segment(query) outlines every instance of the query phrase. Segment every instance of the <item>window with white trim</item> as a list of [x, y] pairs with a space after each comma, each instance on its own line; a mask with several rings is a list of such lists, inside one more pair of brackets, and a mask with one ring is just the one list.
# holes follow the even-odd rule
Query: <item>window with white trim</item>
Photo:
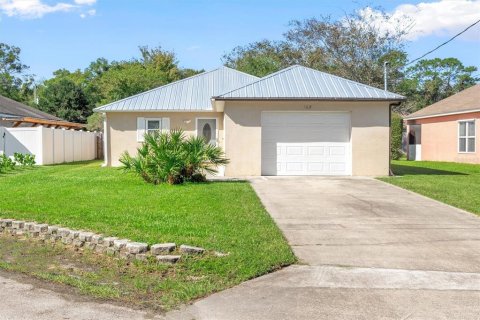
[[161, 129], [161, 119], [146, 119], [146, 129], [147, 133], [152, 133], [156, 131], [160, 131]]
[[145, 124], [146, 133], [152, 133], [157, 131], [168, 130], [169, 130], [169, 119], [167, 118], [146, 118], [145, 120], [146, 126]]
[[475, 151], [476, 138], [475, 125], [475, 120], [469, 120], [467, 121], [458, 121], [459, 127], [459, 139], [458, 143], [459, 145], [458, 149], [460, 153], [474, 153]]

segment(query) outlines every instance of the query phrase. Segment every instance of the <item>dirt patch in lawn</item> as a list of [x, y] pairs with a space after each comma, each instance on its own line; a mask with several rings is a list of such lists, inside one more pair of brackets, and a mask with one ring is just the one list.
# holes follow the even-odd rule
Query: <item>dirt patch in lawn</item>
[[98, 255], [89, 251], [75, 251], [66, 248], [60, 244], [45, 245], [29, 239], [20, 240], [9, 235], [0, 235], [0, 268], [2, 275], [9, 271], [7, 277], [14, 277], [16, 281], [25, 282], [63, 294], [78, 296], [82, 301], [89, 300], [108, 302], [137, 309], [149, 310], [157, 313], [167, 311], [184, 299], [176, 296], [178, 292], [175, 288], [185, 282], [198, 282], [200, 286], [204, 282], [208, 282], [208, 277], [203, 276], [197, 277], [182, 270], [182, 264], [174, 265], [162, 265], [152, 262], [129, 261]]

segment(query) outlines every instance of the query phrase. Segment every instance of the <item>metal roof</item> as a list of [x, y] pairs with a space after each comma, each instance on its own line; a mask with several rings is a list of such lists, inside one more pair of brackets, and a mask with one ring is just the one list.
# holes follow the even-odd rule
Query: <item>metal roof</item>
[[211, 97], [234, 89], [245, 85], [259, 79], [260, 78], [226, 67], [220, 67], [220, 68], [171, 83], [136, 95], [94, 109], [94, 111], [101, 112], [118, 111], [122, 112], [135, 111], [159, 111], [163, 110], [172, 111], [212, 111]]
[[0, 115], [3, 117], [13, 117], [11, 118], [20, 117], [30, 117], [42, 119], [55, 120], [63, 120], [59, 118], [44, 112], [16, 101], [0, 95]]
[[241, 99], [299, 99], [344, 100], [392, 100], [397, 101], [406, 99], [403, 96], [356, 82], [309, 68], [298, 65], [294, 65], [262, 78], [254, 82], [215, 97], [216, 100]]
[[473, 112], [480, 110], [480, 83], [473, 86], [451, 96], [439, 101], [405, 117], [405, 119], [421, 119], [421, 118], [455, 114]]

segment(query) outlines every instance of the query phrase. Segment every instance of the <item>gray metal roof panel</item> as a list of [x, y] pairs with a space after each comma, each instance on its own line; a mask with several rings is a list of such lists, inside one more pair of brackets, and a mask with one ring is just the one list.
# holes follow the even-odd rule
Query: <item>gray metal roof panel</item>
[[225, 67], [220, 68], [171, 83], [136, 95], [93, 109], [98, 112], [123, 111], [181, 110], [186, 111], [207, 111], [212, 110], [211, 97], [227, 92], [250, 83], [259, 79], [259, 78], [236, 70]]
[[51, 120], [64, 120], [57, 117], [44, 112], [16, 101], [0, 95], [0, 113], [6, 115], [22, 117], [30, 117]]
[[376, 100], [404, 100], [403, 96], [356, 82], [306, 67], [295, 65], [262, 78], [258, 80], [215, 97], [214, 98], [222, 100], [223, 99], [326, 99], [339, 100], [343, 99]]

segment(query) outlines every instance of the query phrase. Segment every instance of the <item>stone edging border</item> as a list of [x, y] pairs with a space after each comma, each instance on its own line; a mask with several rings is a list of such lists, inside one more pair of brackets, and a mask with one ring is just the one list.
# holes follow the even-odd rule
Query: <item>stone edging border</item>
[[[33, 238], [45, 243], [52, 243], [59, 242], [77, 249], [86, 248], [100, 254], [104, 254], [121, 258], [121, 259], [146, 261], [150, 257], [154, 257], [158, 263], [171, 264], [178, 262], [181, 258], [181, 254], [193, 254], [200, 255], [207, 251], [203, 248], [183, 244], [178, 247], [179, 254], [171, 254], [176, 251], [177, 247], [175, 243], [163, 243], [155, 244], [150, 246], [146, 243], [133, 242], [127, 239], [120, 239], [116, 237], [105, 237], [102, 235], [84, 231], [79, 231], [48, 224], [9, 219], [0, 219], [0, 234], [5, 233], [14, 236], [21, 236]], [[214, 252], [214, 256], [221, 257], [229, 255], [219, 252]]]

